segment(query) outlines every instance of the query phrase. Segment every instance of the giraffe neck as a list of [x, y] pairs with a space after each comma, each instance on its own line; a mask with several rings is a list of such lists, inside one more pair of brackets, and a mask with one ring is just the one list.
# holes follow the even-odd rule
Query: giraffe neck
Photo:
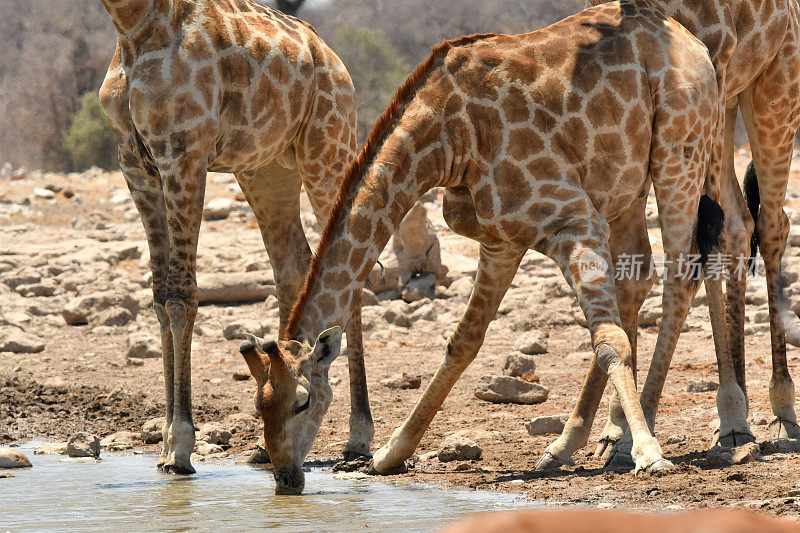
[[148, 33], [157, 22], [158, 15], [168, 15], [173, 0], [100, 0], [111, 17], [119, 38], [124, 41], [136, 41], [143, 33]]
[[[306, 289], [311, 291], [293, 338], [313, 341], [320, 332], [335, 325], [346, 326], [359, 302], [358, 298], [377, 259], [404, 216], [424, 193], [442, 182], [447, 164], [445, 154], [449, 149], [437, 134], [441, 129], [440, 119], [424, 111], [408, 113], [408, 107], [402, 118], [393, 126], [370, 163], [364, 167], [346, 198], [327, 250], [324, 255], [316, 282], [307, 282]], [[417, 146], [416, 139], [424, 139], [424, 147]]]

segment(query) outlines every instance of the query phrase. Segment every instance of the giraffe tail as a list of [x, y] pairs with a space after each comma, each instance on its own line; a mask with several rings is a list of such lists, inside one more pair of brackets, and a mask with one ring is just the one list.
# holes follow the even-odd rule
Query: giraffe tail
[[698, 222], [696, 239], [700, 257], [700, 263], [702, 267], [707, 263], [709, 254], [720, 245], [720, 240], [725, 218], [724, 212], [719, 204], [708, 195], [705, 194], [701, 196], [698, 209]]
[[[745, 199], [749, 210], [755, 225], [757, 226], [760, 206], [760, 192], [755, 169], [753, 161], [751, 161], [746, 170], [743, 187]], [[759, 243], [759, 237], [757, 229], [754, 229], [750, 243], [751, 251], [751, 255], [748, 266], [748, 270], [753, 274], [755, 267], [755, 259], [758, 251]]]

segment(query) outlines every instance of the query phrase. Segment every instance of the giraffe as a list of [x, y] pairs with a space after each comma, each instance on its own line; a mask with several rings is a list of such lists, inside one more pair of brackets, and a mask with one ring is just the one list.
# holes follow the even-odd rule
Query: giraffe
[[[101, 102], [118, 140], [120, 165], [143, 222], [151, 256], [154, 302], [161, 333], [166, 400], [163, 449], [157, 466], [167, 472], [194, 473], [190, 458], [195, 441], [191, 402], [191, 338], [197, 310], [196, 255], [207, 171], [233, 172], [256, 216], [275, 274], [282, 332], [312, 255], [299, 218], [299, 193], [304, 185], [318, 221], [325, 222], [337, 188], [337, 178], [356, 156], [355, 90], [344, 66], [307, 23], [247, 0], [101, 0], [111, 17], [118, 34], [116, 50], [100, 92]], [[364, 373], [359, 311], [348, 330], [352, 410], [350, 421], [351, 435], [344, 455], [368, 453], [373, 431]]]
[[[241, 349], [257, 382], [256, 403], [264, 421], [264, 438], [275, 468], [276, 493], [301, 493], [304, 483], [302, 464], [332, 395], [326, 370], [340, 350], [341, 326], [347, 324], [369, 272], [394, 229], [417, 199], [433, 186], [445, 187], [444, 216], [452, 230], [481, 243], [477, 277], [466, 312], [449, 341], [444, 361], [406, 421], [374, 455], [373, 470], [385, 474], [402, 468], [457, 379], [474, 357], [526, 250], [534, 248], [555, 260], [576, 294], [590, 328], [595, 355], [592, 365], [611, 377], [633, 431], [636, 471], [670, 469], [641, 412], [633, 375], [628, 338], [620, 324], [610, 264], [609, 222], [641, 207], [652, 179], [658, 199], [665, 249], [672, 258], [692, 250], [698, 216], [704, 219], [697, 236], [714, 218], [721, 225], [719, 206], [702, 191], [717, 194], [714, 178], [706, 173], [719, 115], [716, 81], [706, 48], [682, 27], [645, 6], [627, 2], [591, 8], [542, 30], [522, 35], [476, 35], [442, 43], [410, 75], [375, 125], [358, 158], [348, 170], [283, 338], [260, 347], [247, 343]], [[669, 334], [677, 336], [699, 282], [681, 277], [670, 266], [664, 316], [676, 316]], [[586, 421], [570, 419], [567, 437], [548, 447], [544, 462], [568, 462], [570, 455], [589, 440]], [[706, 256], [713, 245], [713, 231], [696, 242]], [[601, 396], [594, 395], [586, 412], [589, 428]]]
[[[788, 234], [789, 223], [783, 209], [795, 136], [800, 124], [800, 6], [792, 0], [731, 0], [726, 2], [662, 0], [652, 0], [651, 4], [679, 22], [707, 46], [718, 76], [718, 86], [724, 105], [720, 182], [721, 203], [726, 215], [727, 254], [735, 259], [750, 255], [750, 240], [755, 231], [752, 254], [760, 247], [766, 270], [772, 347], [772, 375], [770, 383], [770, 400], [774, 418], [770, 424], [771, 438], [800, 438], [800, 428], [796, 420], [794, 387], [786, 362], [786, 327], [794, 321], [782, 292], [781, 261]], [[734, 373], [721, 369], [720, 392], [717, 397], [720, 427], [713, 441], [728, 447], [756, 440], [746, 423], [747, 410], [744, 362], [744, 318], [746, 277], [734, 262], [729, 272], [725, 300], [711, 305], [712, 323], [726, 302], [729, 339], [719, 339], [720, 331], [714, 330], [716, 351], [729, 350]], [[746, 205], [735, 173], [733, 136], [737, 107], [743, 116], [754, 159], [744, 184], [749, 192]], [[658, 403], [669, 365], [669, 357], [654, 358], [642, 394], [642, 403], [652, 431]], [[596, 454], [613, 459], [613, 447], [623, 436], [626, 427], [618, 402], [614, 396], [608, 422], [601, 435]], [[628, 314], [637, 314], [643, 300], [644, 295], [629, 300]], [[739, 398], [733, 379], [744, 395], [744, 403]], [[587, 5], [604, 3], [609, 0], [587, 0]]]

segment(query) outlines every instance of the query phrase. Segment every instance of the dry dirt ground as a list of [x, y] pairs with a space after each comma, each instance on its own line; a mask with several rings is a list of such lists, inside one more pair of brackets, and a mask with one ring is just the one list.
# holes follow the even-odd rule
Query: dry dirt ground
[[[704, 299], [696, 301], [674, 358], [658, 418], [657, 434], [666, 454], [677, 466], [674, 472], [659, 476], [605, 471], [601, 460], [590, 455], [607, 415], [608, 390], [587, 448], [575, 455], [577, 466], [543, 476], [532, 471], [535, 463], [554, 435], [531, 437], [522, 424], [536, 416], [570, 412], [590, 360], [588, 331], [576, 322], [577, 305], [557, 269], [547, 259], [530, 252], [489, 331], [480, 354], [455, 387], [419, 445], [418, 455], [438, 449], [445, 436], [462, 430], [484, 449], [481, 460], [443, 463], [434, 458], [422, 460], [398, 479], [525, 493], [535, 500], [656, 510], [713, 506], [743, 506], [800, 518], [800, 451], [790, 452], [770, 442], [766, 425], [771, 418], [768, 395], [770, 360], [765, 288], [761, 277], [748, 284], [747, 370], [750, 395], [750, 421], [764, 453], [758, 461], [738, 466], [720, 466], [706, 456], [716, 419], [715, 392], [688, 393], [689, 380], [716, 380], [714, 352]], [[148, 265], [143, 231], [119, 173], [88, 172], [71, 176], [30, 172], [15, 181], [0, 181], [0, 342], [14, 336], [26, 347], [0, 352], [0, 445], [34, 439], [63, 440], [80, 429], [104, 436], [119, 430], [139, 431], [146, 420], [162, 414], [164, 398], [161, 365], [159, 358], [129, 359], [128, 338], [157, 334], [156, 318], [150, 308]], [[373, 450], [385, 442], [412, 407], [422, 391], [389, 389], [378, 382], [401, 371], [420, 376], [424, 387], [443, 358], [446, 341], [465, 306], [467, 295], [464, 282], [437, 289], [437, 298], [408, 304], [397, 299], [363, 309], [368, 378], [376, 431]], [[247, 371], [236, 340], [224, 340], [223, 329], [239, 320], [257, 321], [268, 337], [276, 335], [277, 311], [259, 303], [202, 305], [199, 311], [193, 350], [193, 398], [196, 423], [240, 420], [226, 453], [242, 460], [256, 445], [258, 422], [253, 415], [254, 381], [235, 381], [232, 374]], [[234, 199], [232, 214], [223, 220], [204, 222], [199, 251], [200, 272], [267, 272], [270, 266], [254, 221], [229, 175], [210, 175], [207, 199]], [[550, 390], [549, 400], [539, 405], [492, 404], [478, 399], [472, 393], [482, 374], [499, 374], [521, 333], [536, 328], [550, 336], [548, 353], [536, 356], [538, 377]], [[348, 392], [346, 361], [341, 357], [330, 369], [335, 398], [308, 460], [328, 464], [338, 458], [347, 438]], [[426, 204], [440, 242], [450, 281], [474, 275], [478, 246], [446, 229], [436, 201]], [[68, 326], [61, 311], [77, 298], [100, 292], [112, 294], [108, 308], [91, 314], [86, 325]], [[796, 304], [799, 293], [800, 239], [793, 233], [785, 264], [792, 284], [788, 293]], [[657, 326], [640, 327], [639, 383], [643, 382], [656, 337]], [[795, 226], [800, 228], [800, 181], [794, 177], [786, 207]], [[651, 325], [659, 315], [660, 283], [643, 307]], [[800, 350], [789, 347], [789, 366], [797, 380]], [[318, 231], [304, 202], [304, 218], [313, 241]], [[406, 321], [386, 320], [390, 308], [415, 319]], [[743, 150], [738, 157], [739, 171], [749, 158]], [[652, 229], [652, 239], [658, 249], [658, 230]], [[424, 305], [427, 313], [413, 313]]]

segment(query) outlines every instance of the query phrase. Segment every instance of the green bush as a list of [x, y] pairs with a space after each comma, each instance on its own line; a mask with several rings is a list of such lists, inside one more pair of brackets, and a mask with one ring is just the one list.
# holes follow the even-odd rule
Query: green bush
[[89, 92], [82, 97], [80, 110], [72, 117], [71, 124], [64, 137], [64, 145], [70, 156], [74, 170], [84, 170], [90, 167], [95, 166], [108, 170], [118, 168], [117, 155], [118, 151], [116, 139], [101, 106], [98, 95], [94, 92]]
[[374, 122], [390, 101], [398, 85], [404, 80], [410, 69], [397, 52], [379, 33], [365, 28], [345, 24], [340, 27], [331, 43], [332, 47], [343, 61], [353, 80], [357, 94], [358, 108], [359, 138], [363, 140]]

